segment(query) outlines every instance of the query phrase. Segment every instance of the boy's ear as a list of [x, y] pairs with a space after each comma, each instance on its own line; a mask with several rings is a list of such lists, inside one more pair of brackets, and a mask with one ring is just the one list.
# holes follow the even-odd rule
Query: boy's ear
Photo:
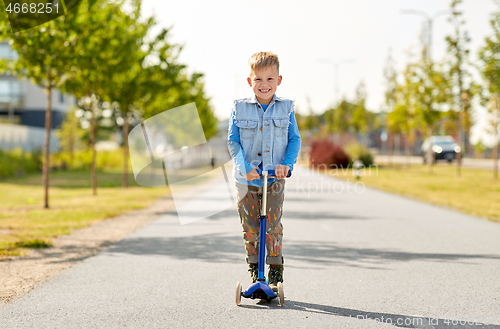
[[252, 87], [252, 82], [250, 77], [247, 77], [247, 81], [250, 87]]
[[282, 76], [281, 75], [279, 76], [278, 77], [277, 85], [279, 86], [281, 84], [282, 80]]

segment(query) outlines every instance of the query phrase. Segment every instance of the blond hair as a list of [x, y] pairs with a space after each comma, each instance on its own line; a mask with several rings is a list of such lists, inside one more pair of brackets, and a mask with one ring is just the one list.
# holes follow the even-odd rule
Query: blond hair
[[279, 60], [277, 55], [271, 52], [257, 52], [251, 56], [249, 60], [249, 64], [251, 69], [254, 73], [256, 68], [261, 68], [269, 66], [275, 66], [279, 75]]

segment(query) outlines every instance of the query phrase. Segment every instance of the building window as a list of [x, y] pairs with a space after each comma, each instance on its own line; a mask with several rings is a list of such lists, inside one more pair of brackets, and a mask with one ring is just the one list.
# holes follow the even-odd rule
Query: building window
[[6, 43], [0, 43], [0, 58], [5, 59], [15, 59], [17, 58], [17, 54], [15, 51], [11, 50], [10, 45]]
[[65, 99], [64, 95], [62, 91], [58, 92], [60, 93], [60, 103], [63, 104], [64, 104]]
[[0, 80], [0, 104], [5, 104], [6, 103], [8, 104], [17, 102], [23, 95], [22, 94], [22, 89], [20, 81], [16, 81]]
[[8, 81], [0, 81], [0, 103], [10, 103], [11, 99], [11, 93], [10, 82]]

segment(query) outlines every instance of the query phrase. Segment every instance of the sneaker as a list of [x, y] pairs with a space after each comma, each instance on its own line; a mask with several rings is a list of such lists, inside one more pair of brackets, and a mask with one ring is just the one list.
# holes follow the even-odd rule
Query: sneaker
[[248, 272], [249, 271], [251, 275], [252, 284], [256, 282], [258, 278], [258, 264], [256, 263], [250, 263]]
[[277, 292], [278, 290], [277, 286], [278, 282], [283, 282], [283, 274], [284, 266], [282, 265], [271, 265], [269, 266], [268, 279], [269, 277], [268, 283], [274, 292]]

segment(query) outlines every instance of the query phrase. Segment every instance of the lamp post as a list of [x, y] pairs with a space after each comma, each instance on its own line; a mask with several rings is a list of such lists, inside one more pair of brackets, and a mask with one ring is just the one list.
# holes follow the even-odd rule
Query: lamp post
[[334, 79], [335, 93], [335, 97], [334, 104], [336, 104], [339, 100], [339, 74], [340, 66], [344, 64], [347, 64], [356, 62], [356, 60], [354, 59], [343, 59], [338, 61], [334, 61], [329, 59], [321, 59], [318, 61], [325, 63], [331, 64], [334, 68]]
[[432, 16], [422, 11], [410, 9], [400, 11], [404, 14], [414, 14], [419, 15], [425, 17], [425, 18], [427, 22], [427, 48], [425, 53], [426, 59], [427, 60], [432, 60], [432, 54], [431, 50], [432, 44], [432, 33], [433, 23], [436, 18], [443, 15], [447, 14], [451, 11], [449, 10], [445, 10], [439, 11], [435, 13]]
[[[335, 94], [334, 107], [339, 101], [339, 70], [341, 65], [351, 63], [353, 63], [357, 60], [353, 59], [342, 59], [338, 61], [334, 61], [329, 59], [321, 59], [318, 61], [325, 63], [331, 64], [334, 68], [334, 76]], [[334, 114], [334, 111], [332, 111], [332, 123], [334, 122], [333, 118]], [[335, 144], [335, 136], [332, 136], [333, 141]], [[339, 133], [338, 138], [340, 141], [340, 135]]]
[[[425, 17], [427, 24], [427, 35], [425, 57], [425, 61], [428, 66], [429, 70], [431, 65], [432, 59], [432, 54], [431, 50], [432, 44], [432, 35], [433, 23], [435, 19], [450, 12], [449, 10], [444, 10], [436, 12], [432, 16], [422, 11], [410, 9], [400, 11], [404, 14], [414, 14], [419, 15]], [[427, 153], [429, 171], [433, 170], [432, 169], [432, 165], [434, 161], [430, 161], [433, 157], [430, 147]], [[430, 131], [428, 134], [428, 138], [432, 137]]]

